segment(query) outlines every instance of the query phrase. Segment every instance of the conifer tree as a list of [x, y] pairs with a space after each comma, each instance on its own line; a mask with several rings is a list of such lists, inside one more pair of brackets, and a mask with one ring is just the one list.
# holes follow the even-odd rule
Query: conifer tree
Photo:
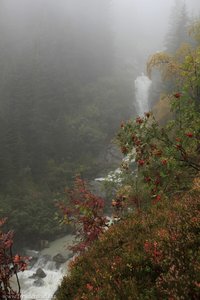
[[180, 0], [175, 0], [175, 2], [171, 10], [171, 14], [169, 23], [170, 25], [169, 31], [166, 37], [166, 41], [165, 45], [166, 47], [166, 51], [173, 54], [179, 48], [182, 43], [189, 42], [189, 37], [187, 31], [188, 26], [190, 21], [189, 18], [186, 5], [184, 1]]

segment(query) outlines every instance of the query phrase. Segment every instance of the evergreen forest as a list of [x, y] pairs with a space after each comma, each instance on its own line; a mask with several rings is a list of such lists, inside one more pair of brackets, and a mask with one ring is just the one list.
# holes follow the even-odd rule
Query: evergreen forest
[[74, 176], [79, 173], [90, 181], [110, 167], [106, 162], [105, 158], [108, 150], [112, 145], [112, 140], [121, 120], [129, 118], [134, 111], [133, 102], [133, 91], [129, 77], [114, 71], [114, 44], [112, 36], [110, 8], [108, 1], [87, 1], [88, 11], [84, 10], [85, 4], [80, 1], [69, 1], [65, 8], [66, 12], [62, 11], [62, 4], [55, 12], [53, 0], [42, 1], [41, 10], [38, 16], [37, 4], [41, 1], [29, 1], [28, 5], [20, 0], [20, 8], [16, 6], [16, 13], [13, 21], [13, 13], [10, 7], [12, 1], [1, 1], [0, 20], [0, 136], [1, 143], [0, 152], [0, 189], [1, 213], [2, 217], [8, 217], [8, 228], [15, 228], [17, 244], [29, 246], [37, 240], [44, 239], [52, 239], [60, 230], [55, 219], [55, 208], [54, 201], [57, 193], [63, 192], [66, 185], [70, 186]]
[[[168, 4], [163, 0], [151, 4], [146, 0], [83, 0], [0, 0], [0, 9], [0, 299], [23, 300], [18, 274], [32, 267], [31, 258], [24, 255], [27, 249], [42, 250], [44, 245], [67, 235], [75, 235], [75, 243], [69, 247], [74, 256], [68, 262], [66, 275], [52, 296], [54, 300], [196, 300], [200, 298], [200, 227], [200, 20], [200, 1], [170, 0]], [[138, 110], [145, 99], [149, 101], [142, 114]], [[18, 290], [11, 284], [14, 275]]]

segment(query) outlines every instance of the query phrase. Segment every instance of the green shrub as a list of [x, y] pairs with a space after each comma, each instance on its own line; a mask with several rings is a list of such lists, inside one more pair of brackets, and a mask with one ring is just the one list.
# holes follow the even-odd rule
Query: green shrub
[[194, 191], [192, 194], [187, 194], [183, 198], [179, 197], [171, 200], [171, 203], [164, 201], [152, 207], [144, 214], [134, 213], [127, 218], [112, 226], [84, 255], [77, 257], [71, 265], [71, 273], [69, 277], [65, 277], [57, 293], [57, 300], [76, 299], [165, 299], [198, 299], [199, 293], [198, 289], [199, 287], [198, 279], [199, 273], [199, 231], [200, 217], [199, 213], [200, 197]]

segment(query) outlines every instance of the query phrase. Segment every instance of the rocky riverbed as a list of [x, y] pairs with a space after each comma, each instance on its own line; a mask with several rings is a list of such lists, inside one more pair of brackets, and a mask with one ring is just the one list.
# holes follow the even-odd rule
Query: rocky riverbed
[[[68, 246], [72, 245], [75, 237], [72, 235], [68, 235], [49, 243], [48, 247], [39, 252], [33, 250], [29, 250], [26, 252], [30, 255], [32, 253], [33, 260], [32, 261], [32, 266], [31, 263], [29, 269], [23, 272], [19, 273], [19, 277], [22, 295], [22, 300], [51, 300], [54, 294], [64, 275], [67, 274], [69, 261], [72, 259], [73, 254], [68, 248]], [[14, 280], [13, 282], [14, 286], [15, 284]]]

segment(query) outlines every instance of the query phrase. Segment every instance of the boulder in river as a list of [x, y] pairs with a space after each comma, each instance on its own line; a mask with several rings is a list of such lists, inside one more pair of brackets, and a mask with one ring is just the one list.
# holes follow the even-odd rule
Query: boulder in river
[[67, 259], [61, 254], [59, 253], [57, 254], [53, 257], [53, 261], [59, 264], [61, 264], [65, 262], [66, 262]]
[[44, 272], [42, 268], [38, 268], [35, 274], [37, 278], [38, 277], [41, 278], [45, 278], [47, 276], [45, 272]]

